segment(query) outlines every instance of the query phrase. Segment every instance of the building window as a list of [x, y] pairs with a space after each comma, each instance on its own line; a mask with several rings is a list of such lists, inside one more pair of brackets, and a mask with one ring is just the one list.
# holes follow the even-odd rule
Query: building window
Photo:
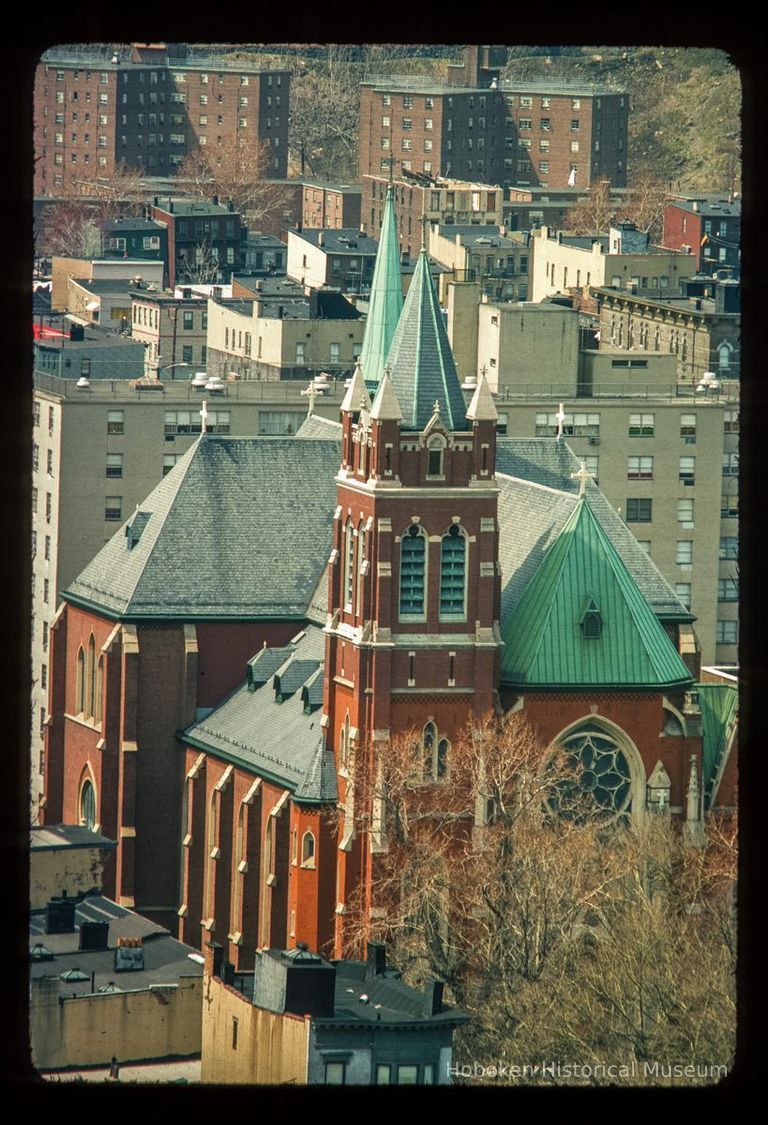
[[739, 433], [739, 415], [738, 411], [732, 410], [726, 410], [724, 413], [724, 432], [729, 433]]
[[599, 822], [622, 820], [631, 812], [632, 790], [632, 775], [628, 759], [618, 743], [602, 729], [591, 726], [571, 734], [563, 741], [561, 752], [551, 765], [564, 775], [554, 787], [554, 793], [548, 800], [549, 807], [564, 819], [578, 824], [590, 820]]
[[734, 536], [720, 537], [719, 555], [720, 559], [738, 559], [738, 538]]
[[49, 636], [49, 626], [48, 622], [43, 622], [42, 627], [42, 649], [47, 652], [48, 648]]
[[109, 411], [107, 417], [107, 434], [124, 434], [124, 413], [121, 409], [116, 411]]
[[733, 645], [738, 644], [738, 622], [735, 620], [718, 620], [716, 624], [716, 644]]
[[465, 619], [466, 553], [466, 540], [458, 524], [453, 524], [442, 539], [440, 586], [440, 618]]
[[324, 1072], [324, 1083], [330, 1085], [341, 1085], [345, 1084], [345, 1079], [346, 1063], [342, 1062], [326, 1062]]
[[163, 456], [163, 476], [167, 475], [175, 465], [179, 455], [173, 454], [168, 454]]
[[653, 479], [653, 456], [645, 457], [628, 457], [627, 479]]
[[675, 593], [686, 609], [690, 610], [691, 604], [691, 583], [676, 583], [674, 587]]
[[123, 453], [107, 453], [106, 458], [106, 477], [122, 478], [123, 474]]
[[[577, 436], [600, 437], [600, 413], [589, 414], [580, 412], [578, 413], [565, 413], [562, 425], [562, 433], [567, 436]], [[555, 413], [548, 414], [537, 413], [535, 417], [535, 436], [553, 436], [557, 434], [558, 428], [558, 419]]]
[[401, 544], [399, 617], [423, 617], [425, 610], [426, 533], [419, 524], [412, 524], [403, 536]]
[[738, 475], [739, 469], [739, 452], [730, 452], [723, 454], [723, 476], [733, 476]]
[[285, 435], [295, 433], [302, 424], [306, 418], [306, 411], [259, 411], [259, 435]]
[[678, 499], [678, 511], [677, 518], [682, 527], [691, 530], [694, 526], [694, 503], [693, 499]]
[[691, 456], [683, 456], [679, 458], [679, 480], [683, 482], [687, 485], [693, 485], [695, 478], [695, 457]]
[[315, 868], [315, 838], [311, 831], [306, 831], [302, 838], [302, 858], [301, 863], [302, 867], [311, 868]]
[[193, 360], [193, 345], [182, 345], [182, 362], [186, 364], [191, 364]]
[[696, 437], [696, 414], [682, 414], [680, 420], [680, 435], [684, 438]]
[[96, 816], [96, 798], [94, 786], [90, 780], [86, 779], [81, 789], [80, 802], [80, 825], [85, 827], [90, 830], [94, 829], [97, 823]]
[[655, 418], [654, 414], [630, 414], [629, 419], [629, 436], [654, 436], [654, 432]]
[[718, 602], [738, 602], [738, 578], [734, 576], [729, 576], [718, 580]]
[[345, 526], [344, 551], [344, 605], [346, 610], [352, 611], [354, 575], [354, 527], [351, 519], [348, 519]]
[[105, 504], [105, 520], [110, 521], [120, 521], [122, 517], [122, 498], [113, 496], [111, 497], [106, 497]]
[[626, 522], [650, 522], [652, 519], [652, 500], [649, 498], [628, 498], [626, 502]]
[[678, 541], [676, 547], [676, 561], [677, 565], [690, 568], [692, 564], [693, 548], [693, 544], [691, 540]]

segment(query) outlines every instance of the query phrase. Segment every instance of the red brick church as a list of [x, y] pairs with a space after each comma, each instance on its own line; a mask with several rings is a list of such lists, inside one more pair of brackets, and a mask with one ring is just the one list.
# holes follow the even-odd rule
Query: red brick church
[[341, 408], [341, 425], [310, 416], [296, 438], [233, 438], [204, 434], [63, 595], [53, 630], [43, 823], [85, 823], [118, 842], [106, 894], [174, 929], [191, 945], [213, 937], [236, 967], [252, 968], [255, 949], [305, 943], [341, 957], [347, 904], [371, 880], [377, 834], [357, 831], [355, 776], [361, 769], [370, 776], [398, 733], [419, 730], [427, 784], [451, 784], [451, 745], [472, 717], [521, 709], [544, 743], [565, 745], [583, 764], [595, 802], [611, 815], [641, 817], [654, 812], [678, 816], [695, 838], [708, 810], [735, 804], [735, 689], [718, 683], [701, 684], [691, 615], [561, 439], [497, 437], [495, 405], [483, 377], [467, 402], [458, 377], [423, 249], [403, 308], [390, 198], [376, 265], [363, 355]]

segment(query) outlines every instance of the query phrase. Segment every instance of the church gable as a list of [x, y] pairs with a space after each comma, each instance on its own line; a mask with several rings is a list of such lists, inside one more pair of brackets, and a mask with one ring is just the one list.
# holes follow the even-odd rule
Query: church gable
[[668, 687], [690, 683], [691, 676], [585, 499], [581, 499], [553, 544], [549, 548], [503, 628], [502, 682], [523, 686], [570, 687]]

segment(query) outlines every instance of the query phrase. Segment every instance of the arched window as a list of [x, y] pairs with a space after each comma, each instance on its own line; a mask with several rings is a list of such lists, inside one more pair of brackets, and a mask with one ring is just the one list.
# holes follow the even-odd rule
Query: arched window
[[302, 855], [301, 863], [303, 867], [311, 868], [315, 868], [315, 838], [311, 831], [306, 831], [302, 838], [301, 856]]
[[86, 717], [93, 717], [95, 704], [95, 678], [96, 674], [95, 663], [95, 640], [93, 634], [91, 634], [88, 641], [86, 668], [86, 688], [85, 711]]
[[449, 743], [447, 739], [443, 738], [438, 742], [435, 766], [435, 775], [438, 780], [442, 780], [447, 776], [448, 770], [448, 759]]
[[654, 350], [659, 352], [660, 348], [660, 328], [657, 326], [654, 333]]
[[348, 519], [345, 528], [344, 563], [344, 607], [351, 610], [352, 605], [354, 574], [354, 529], [351, 519]]
[[80, 824], [93, 831], [97, 822], [96, 815], [96, 796], [94, 786], [90, 779], [86, 779], [82, 785], [80, 797]]
[[466, 572], [466, 539], [458, 525], [453, 524], [442, 538], [442, 546], [440, 584], [440, 618], [464, 619], [466, 615], [465, 604]]
[[247, 865], [245, 823], [245, 804], [241, 802], [238, 814], [235, 843], [235, 874], [232, 901], [231, 932], [240, 932], [242, 927], [243, 884]]
[[439, 437], [433, 437], [429, 442], [427, 452], [428, 456], [427, 477], [442, 477], [444, 474], [444, 441]]
[[430, 721], [424, 727], [422, 742], [423, 752], [423, 775], [425, 779], [430, 779], [433, 775], [433, 767], [435, 747], [437, 740], [437, 729], [435, 723]]
[[424, 617], [425, 611], [426, 533], [420, 525], [412, 524], [403, 536], [401, 543], [400, 590], [400, 617]]
[[364, 585], [362, 569], [365, 558], [366, 541], [365, 538], [365, 524], [361, 521], [358, 527], [358, 545], [357, 568], [358, 572], [357, 583], [356, 614], [359, 615], [363, 612], [363, 593]]
[[719, 367], [721, 371], [725, 371], [730, 370], [732, 346], [727, 342], [723, 342], [718, 348]]
[[344, 724], [340, 733], [340, 755], [339, 753], [340, 765], [347, 770], [349, 763], [350, 737], [350, 723], [349, 714], [347, 711]]
[[586, 726], [565, 736], [549, 763], [548, 769], [551, 779], [551, 788], [547, 801], [550, 809], [564, 819], [580, 824], [590, 820], [601, 822], [626, 821], [632, 810], [632, 776], [629, 758], [616, 739], [598, 727]]
[[100, 656], [97, 667], [96, 676], [94, 708], [94, 717], [97, 724], [101, 724], [102, 718], [103, 686], [104, 663], [103, 656]]
[[75, 714], [83, 714], [85, 707], [85, 681], [86, 677], [85, 664], [85, 655], [82, 646], [78, 650], [76, 665], [76, 687], [75, 710]]
[[212, 917], [214, 901], [215, 865], [218, 836], [218, 804], [219, 792], [214, 789], [210, 801], [207, 831], [206, 870], [205, 899], [204, 912], [206, 920]]

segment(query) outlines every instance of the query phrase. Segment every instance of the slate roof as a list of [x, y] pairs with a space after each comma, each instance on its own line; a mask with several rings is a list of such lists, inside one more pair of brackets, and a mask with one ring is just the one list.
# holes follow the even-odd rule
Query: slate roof
[[[320, 229], [308, 228], [301, 231], [293, 231], [296, 237], [304, 240], [328, 254], [346, 254], [359, 257], [364, 256], [371, 256], [377, 252], [379, 241], [356, 227], [354, 228], [326, 228]], [[322, 245], [318, 242], [322, 235]]]
[[[291, 790], [296, 800], [311, 802], [337, 800], [336, 772], [331, 751], [325, 749], [319, 711], [315, 707], [307, 714], [305, 708], [304, 684], [315, 695], [317, 681], [322, 679], [324, 637], [322, 629], [309, 625], [292, 643], [279, 649], [265, 649], [248, 664], [255, 670], [261, 661], [270, 672], [266, 680], [249, 688], [247, 681], [203, 719], [191, 725], [179, 736], [182, 741], [244, 767]], [[291, 694], [280, 703], [276, 699], [278, 682], [282, 689], [290, 689]]]
[[113, 849], [117, 846], [116, 842], [83, 826], [59, 824], [61, 825], [31, 826], [30, 831], [30, 851], [40, 851], [67, 848], [98, 848]]
[[738, 705], [738, 690], [735, 685], [721, 684], [698, 684], [697, 688], [701, 713], [703, 744], [702, 780], [706, 807], [711, 807], [715, 796], [714, 785], [720, 766], [726, 756], [730, 753], [737, 715]]
[[442, 423], [453, 432], [470, 428], [466, 418], [466, 407], [436, 290], [430, 273], [426, 251], [422, 248], [393, 339], [386, 365], [403, 412], [403, 429], [423, 430], [432, 416], [435, 400], [440, 402]]
[[[167, 929], [99, 895], [87, 895], [75, 907], [75, 932], [62, 934], [46, 934], [46, 910], [33, 911], [30, 917], [29, 950], [38, 942], [55, 955], [53, 960], [30, 961], [31, 978], [57, 977], [75, 967], [88, 975], [85, 981], [61, 981], [60, 992], [66, 996], [92, 994], [91, 973], [95, 973], [95, 991], [113, 982], [118, 990], [129, 991], [148, 988], [153, 985], [178, 983], [179, 977], [202, 977], [203, 965], [189, 956], [198, 952], [173, 938]], [[145, 965], [143, 970], [115, 973], [114, 952], [118, 937], [142, 937]], [[79, 925], [86, 922], [109, 922], [108, 949], [99, 951], [79, 951]]]
[[[639, 590], [585, 498], [580, 498], [560, 533], [544, 551], [535, 572], [502, 629], [505, 646], [501, 658], [501, 681], [524, 686], [561, 687], [622, 686], [654, 687], [690, 684], [691, 675], [645, 598]], [[581, 624], [586, 610], [595, 608], [602, 623], [597, 636], [586, 637]]]
[[400, 257], [394, 212], [393, 189], [390, 184], [387, 191], [379, 243], [371, 287], [360, 364], [363, 375], [371, 390], [377, 385], [383, 375], [385, 363], [403, 306]]
[[[375, 976], [367, 976], [367, 963], [360, 961], [337, 961], [336, 972], [333, 1018], [314, 1017], [313, 1021], [319, 1025], [342, 1022], [367, 1023], [447, 1024], [453, 1025], [465, 1022], [469, 1017], [459, 1009], [447, 1008], [435, 1015], [424, 1015], [425, 994], [405, 984], [393, 969]], [[368, 996], [368, 1002], [360, 1001], [361, 994]]]
[[335, 475], [339, 464], [339, 442], [266, 437], [241, 438], [202, 435], [140, 506], [149, 516], [138, 542], [131, 548], [123, 526], [65, 591], [65, 599], [125, 620], [149, 618], [233, 618], [237, 619], [302, 618], [327, 562], [336, 497]]
[[293, 438], [303, 440], [312, 439], [310, 440], [320, 439], [340, 442], [342, 437], [342, 423], [313, 414], [309, 414], [296, 433]]

